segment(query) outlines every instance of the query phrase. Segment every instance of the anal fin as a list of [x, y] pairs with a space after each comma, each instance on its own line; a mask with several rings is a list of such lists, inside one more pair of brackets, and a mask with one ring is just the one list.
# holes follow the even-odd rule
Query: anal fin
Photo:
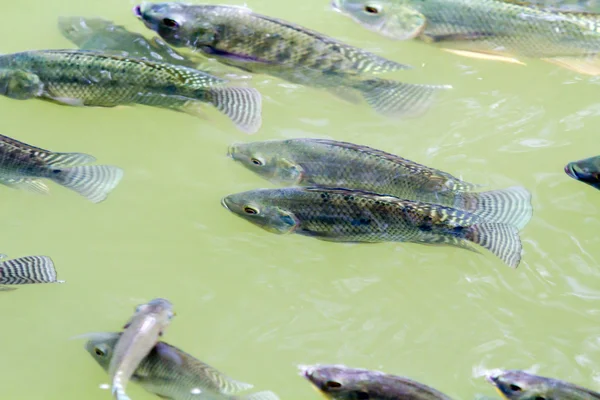
[[0, 178], [0, 184], [16, 189], [24, 190], [29, 192], [47, 195], [50, 191], [47, 185], [42, 182], [38, 180], [25, 178], [21, 179], [4, 178]]

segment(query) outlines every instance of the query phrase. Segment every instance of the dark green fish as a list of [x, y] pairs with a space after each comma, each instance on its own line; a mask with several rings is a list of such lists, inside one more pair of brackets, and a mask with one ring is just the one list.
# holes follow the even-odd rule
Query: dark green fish
[[517, 267], [521, 257], [521, 242], [516, 228], [506, 224], [491, 223], [474, 214], [440, 205], [413, 201], [357, 190], [318, 188], [285, 188], [281, 189], [261, 189], [231, 195], [223, 198], [222, 203], [225, 208], [246, 220], [272, 233], [283, 234], [295, 233], [333, 242], [409, 242], [425, 244], [446, 244], [471, 249], [467, 242], [475, 243], [489, 250], [511, 267]]
[[95, 157], [81, 153], [56, 153], [40, 148], [34, 147], [6, 136], [0, 135], [0, 183], [10, 187], [41, 193], [49, 193], [49, 188], [38, 179], [48, 179], [78, 193], [94, 203], [102, 202], [118, 184], [123, 176], [123, 172], [120, 168], [105, 165], [89, 166], [85, 165], [95, 161]]
[[197, 63], [180, 54], [158, 37], [154, 37], [150, 40], [138, 33], [129, 31], [122, 26], [115, 24], [111, 21], [100, 18], [89, 18], [74, 16], [72, 17], [59, 17], [58, 22], [58, 28], [62, 35], [76, 45], [79, 49], [86, 50], [111, 51], [120, 52], [122, 56], [143, 59], [151, 61], [163, 62], [193, 68], [199, 68]]
[[333, 0], [332, 6], [367, 28], [394, 39], [403, 40], [415, 38], [434, 43], [450, 52], [477, 58], [487, 58], [519, 63], [518, 57], [534, 57], [582, 73], [592, 75], [600, 75], [600, 15], [586, 13], [580, 14], [567, 11], [552, 10], [543, 4], [546, 0], [355, 0]]
[[136, 14], [142, 19], [146, 26], [155, 31], [168, 43], [177, 47], [186, 47], [199, 51], [225, 64], [251, 72], [271, 75], [294, 83], [327, 89], [341, 97], [354, 102], [359, 101], [361, 95], [376, 111], [392, 117], [420, 113], [429, 106], [438, 90], [449, 86], [416, 85], [374, 78], [364, 78], [365, 75], [401, 70], [409, 67], [335, 40], [319, 33], [285, 21], [253, 13], [247, 8], [231, 6], [207, 5], [187, 5], [179, 3], [144, 3], [134, 9]]
[[[278, 400], [277, 396], [271, 392], [261, 392], [238, 397], [231, 394], [250, 389], [252, 385], [234, 380], [212, 367], [198, 360], [192, 356], [175, 347], [163, 342], [158, 342], [150, 352], [141, 362], [132, 377], [132, 381], [136, 382], [147, 391], [165, 399], [182, 400]], [[121, 334], [117, 333], [97, 333], [82, 336], [91, 338], [84, 347], [106, 372], [113, 356], [116, 344]]]
[[[57, 275], [52, 258], [44, 256], [28, 256], [0, 262], [0, 285], [16, 285], [33, 284], [56, 283], [63, 283], [65, 282], [57, 279]], [[0, 286], [1, 291], [15, 290], [16, 289], [4, 286]]]
[[488, 377], [488, 381], [495, 386], [498, 392], [505, 398], [509, 400], [600, 400], [600, 393], [566, 382], [554, 379], [534, 375], [518, 370], [509, 370]]
[[363, 369], [350, 368], [342, 365], [316, 365], [312, 366], [299, 366], [301, 375], [312, 383], [327, 399], [338, 400], [451, 400], [448, 396], [430, 387], [403, 377], [387, 374], [382, 372]]
[[237, 143], [229, 147], [229, 155], [244, 166], [272, 182], [301, 186], [336, 187], [364, 190], [381, 194], [387, 194], [405, 199], [434, 203], [475, 213], [490, 222], [511, 224], [520, 229], [530, 220], [532, 213], [530, 192], [521, 187], [512, 187], [507, 189], [476, 193], [471, 192], [479, 186], [464, 181], [449, 174], [379, 150], [350, 143], [320, 139], [290, 139], [245, 143]]
[[600, 156], [597, 156], [568, 163], [565, 167], [565, 171], [567, 175], [577, 180], [587, 184], [597, 189], [600, 189]]
[[138, 104], [166, 108], [201, 116], [201, 106], [207, 103], [212, 105], [231, 119], [241, 130], [252, 133], [257, 131], [261, 123], [261, 97], [259, 92], [253, 88], [224, 87], [224, 80], [191, 68], [144, 60], [124, 57], [87, 50], [41, 50], [0, 55], [0, 94], [16, 99], [39, 98], [73, 106], [88, 106], [109, 107]]

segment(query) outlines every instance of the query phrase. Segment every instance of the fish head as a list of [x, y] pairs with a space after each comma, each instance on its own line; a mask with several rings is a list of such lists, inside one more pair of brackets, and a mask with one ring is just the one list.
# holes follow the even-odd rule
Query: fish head
[[108, 370], [113, 351], [121, 334], [122, 333], [98, 333], [85, 335], [90, 338], [85, 345], [86, 350], [103, 369]]
[[273, 190], [261, 189], [226, 196], [222, 200], [222, 205], [227, 209], [242, 218], [255, 225], [260, 227], [269, 232], [277, 234], [285, 234], [292, 233], [299, 225], [299, 221], [295, 215], [290, 211], [285, 209], [278, 200], [280, 190]]
[[518, 370], [509, 370], [488, 376], [487, 379], [491, 384], [495, 386], [499, 393], [508, 400], [550, 400], [554, 397], [551, 394], [555, 386], [555, 380], [530, 374], [526, 372]]
[[333, 0], [332, 7], [337, 11], [348, 16], [366, 28], [390, 38], [398, 40], [408, 40], [417, 37], [424, 31], [426, 24], [426, 17], [411, 5], [411, 0]]
[[337, 400], [355, 400], [368, 399], [382, 397], [373, 387], [378, 386], [376, 376], [383, 374], [381, 372], [349, 368], [342, 365], [316, 365], [312, 366], [299, 366], [301, 375], [311, 382], [326, 398]]
[[0, 69], [0, 94], [14, 99], [28, 99], [40, 96], [42, 94], [44, 86], [38, 75], [22, 70], [4, 69]]
[[133, 8], [134, 12], [144, 23], [148, 28], [156, 32], [169, 44], [176, 47], [189, 47], [196, 48], [213, 46], [218, 39], [219, 31], [219, 26], [218, 15], [211, 10], [215, 7], [209, 6], [191, 6], [179, 3], [143, 3]]
[[600, 190], [600, 156], [597, 156], [577, 161], [571, 162], [565, 166], [565, 171], [568, 176], [585, 183]]
[[110, 30], [112, 28], [116, 26], [111, 21], [100, 18], [87, 18], [75, 16], [69, 17], [63, 17], [58, 17], [58, 28], [62, 35], [78, 46], [80, 46], [90, 40], [93, 36], [99, 32]]
[[303, 170], [302, 166], [292, 160], [286, 153], [281, 141], [262, 141], [264, 142], [241, 143], [235, 143], [230, 146], [228, 150], [228, 154], [233, 160], [238, 162], [248, 169], [273, 183], [291, 185], [299, 184], [303, 177]]

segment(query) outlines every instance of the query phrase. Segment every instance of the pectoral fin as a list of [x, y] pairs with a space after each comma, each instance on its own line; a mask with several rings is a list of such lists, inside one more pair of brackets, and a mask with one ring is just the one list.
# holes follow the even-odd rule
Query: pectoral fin
[[465, 57], [470, 58], [486, 60], [495, 61], [505, 62], [509, 63], [523, 65], [527, 65], [519, 60], [513, 57], [487, 53], [474, 51], [460, 50], [455, 49], [443, 48], [442, 50], [456, 55]]

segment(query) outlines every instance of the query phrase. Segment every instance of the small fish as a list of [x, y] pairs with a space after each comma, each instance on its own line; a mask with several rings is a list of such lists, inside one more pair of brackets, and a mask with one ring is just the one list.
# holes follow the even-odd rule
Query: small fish
[[566, 174], [572, 178], [587, 184], [597, 189], [600, 189], [600, 155], [568, 163], [565, 167]]
[[[179, 349], [164, 342], [158, 342], [146, 357], [142, 360], [132, 376], [132, 381], [136, 382], [147, 391], [165, 399], [178, 400], [193, 400], [197, 399], [208, 400], [278, 400], [277, 396], [271, 392], [260, 392], [239, 397], [232, 394], [248, 390], [254, 385], [234, 380], [212, 367], [200, 361]], [[115, 347], [121, 333], [99, 333], [84, 335], [92, 338], [85, 345], [86, 350], [106, 372], [113, 356]]]
[[508, 400], [596, 400], [600, 399], [600, 393], [566, 382], [550, 378], [538, 376], [519, 370], [509, 370], [487, 377], [488, 381], [495, 386], [497, 390], [502, 396]]
[[332, 5], [334, 9], [350, 17], [366, 28], [393, 39], [402, 40], [417, 38], [429, 43], [435, 43], [445, 50], [459, 55], [503, 61], [523, 64], [518, 57], [537, 58], [582, 74], [600, 75], [600, 31], [599, 26], [600, 14], [580, 13], [570, 11], [552, 10], [550, 5], [544, 6], [545, 0], [337, 0], [333, 0]]
[[337, 400], [358, 400], [362, 399], [377, 400], [451, 400], [448, 396], [430, 387], [404, 377], [387, 374], [379, 371], [351, 368], [341, 365], [316, 365], [312, 366], [299, 366], [300, 374], [310, 382], [322, 394], [328, 399]]
[[[57, 280], [57, 275], [52, 258], [45, 256], [28, 256], [24, 257], [9, 260], [0, 262], [0, 285], [17, 285], [32, 284], [55, 283], [65, 283], [61, 280]], [[0, 286], [0, 291], [16, 290], [13, 288]]]
[[337, 188], [293, 188], [261, 189], [231, 195], [222, 199], [222, 206], [242, 218], [272, 233], [281, 234], [295, 233], [333, 242], [409, 242], [425, 244], [446, 244], [475, 251], [467, 242], [475, 243], [489, 250], [511, 267], [517, 267], [521, 257], [521, 242], [516, 228], [512, 225], [491, 223], [474, 214], [440, 205], [413, 201], [362, 191]]
[[520, 229], [524, 227], [532, 216], [531, 195], [525, 188], [517, 187], [478, 193], [472, 192], [479, 185], [468, 183], [445, 172], [419, 164], [401, 157], [365, 146], [331, 140], [317, 139], [291, 139], [232, 144], [229, 149], [228, 154], [247, 168], [274, 183], [298, 186], [341, 187], [351, 189], [359, 189], [381, 194], [386, 194], [405, 199], [438, 204], [463, 210], [476, 214], [490, 222], [511, 224]]
[[0, 55], [0, 94], [18, 100], [38, 98], [65, 105], [107, 107], [138, 104], [165, 108], [183, 112], [196, 116], [202, 116], [201, 108], [203, 104], [209, 103], [231, 119], [239, 129], [249, 133], [257, 132], [261, 124], [261, 95], [255, 88], [224, 87], [225, 80], [191, 68], [164, 63], [125, 57], [88, 50], [40, 50]]
[[133, 10], [147, 27], [155, 31], [168, 43], [176, 47], [186, 47], [200, 52], [223, 63], [249, 72], [271, 75], [290, 82], [325, 89], [339, 97], [355, 103], [362, 97], [371, 107], [381, 114], [392, 117], [399, 117], [420, 114], [430, 106], [437, 92], [450, 86], [408, 84], [395, 81], [365, 77], [373, 74], [397, 71], [411, 68], [358, 48], [340, 42], [319, 33], [285, 21], [254, 13], [243, 7], [212, 5], [187, 5], [179, 3], [142, 3]]
[[116, 400], [130, 400], [125, 391], [126, 387], [129, 380], [142, 361], [155, 346], [174, 316], [171, 303], [165, 299], [158, 298], [150, 301], [149, 303], [138, 306], [135, 313], [130, 320], [124, 327], [123, 333], [119, 338], [115, 346], [114, 355], [111, 359], [108, 370], [112, 385], [112, 394]]
[[154, 37], [150, 40], [140, 34], [129, 31], [122, 26], [101, 18], [87, 18], [78, 16], [66, 17], [58, 18], [58, 28], [62, 35], [83, 50], [92, 50], [121, 52], [122, 56], [167, 63], [193, 68], [199, 68], [197, 63], [180, 54], [158, 37]]
[[48, 179], [78, 193], [94, 203], [102, 202], [118, 184], [123, 176], [123, 172], [120, 168], [105, 165], [91, 166], [84, 165], [94, 162], [96, 159], [92, 156], [80, 153], [58, 153], [35, 147], [0, 134], [0, 183], [10, 187], [44, 194], [49, 192], [48, 187], [38, 179]]

